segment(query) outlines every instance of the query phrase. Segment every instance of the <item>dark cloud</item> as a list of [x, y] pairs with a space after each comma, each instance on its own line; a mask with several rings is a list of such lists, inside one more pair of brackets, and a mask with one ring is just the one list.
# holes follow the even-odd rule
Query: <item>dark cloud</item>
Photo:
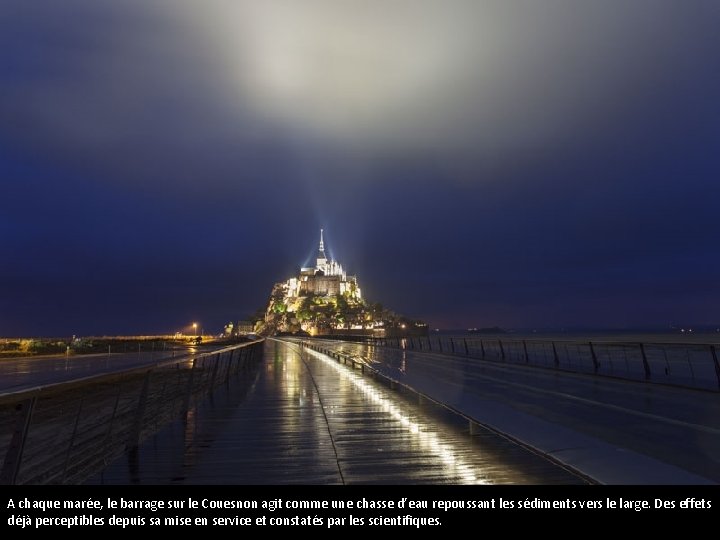
[[3, 185], [0, 231], [5, 252], [0, 260], [0, 334], [129, 332], [171, 330], [197, 318], [214, 327], [262, 306], [273, 282], [288, 276], [312, 251], [319, 226], [325, 226], [333, 253], [354, 272], [371, 298], [439, 325], [569, 326], [663, 325], [679, 321], [718, 322], [719, 221], [720, 59], [720, 8], [715, 1], [507, 2], [498, 1], [302, 2], [181, 1], [164, 4], [70, 0], [37, 7], [27, 2], [5, 2], [0, 13], [0, 167]]

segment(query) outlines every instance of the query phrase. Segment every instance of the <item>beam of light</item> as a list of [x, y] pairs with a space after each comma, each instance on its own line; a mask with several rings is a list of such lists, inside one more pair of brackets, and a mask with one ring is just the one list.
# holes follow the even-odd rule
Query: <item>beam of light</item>
[[671, 74], [666, 61], [679, 44], [688, 44], [692, 26], [680, 24], [682, 11], [678, 3], [667, 0], [628, 2], [617, 0], [582, 6], [571, 0], [542, 3], [529, 0], [503, 1], [372, 0], [341, 2], [334, 0], [287, 0], [245, 1], [209, 0], [201, 5], [187, 1], [173, 4], [173, 13], [185, 16], [227, 75], [227, 97], [287, 132], [297, 132], [298, 145], [320, 144], [324, 150], [347, 146], [348, 141], [382, 151], [429, 149], [486, 151], [492, 155], [499, 150], [526, 150], [573, 139], [591, 122], [646, 98], [644, 92]]
[[[303, 0], [218, 0], [151, 3], [134, 0], [108, 5], [90, 0], [73, 0], [69, 18], [67, 6], [48, 6], [39, 12], [26, 1], [4, 1], [0, 29], [5, 50], [26, 50], [28, 57], [8, 56], [22, 68], [8, 70], [0, 103], [0, 116], [9, 115], [8, 126], [29, 126], [26, 133], [16, 129], [7, 139], [17, 141], [19, 131], [27, 145], [47, 144], [64, 157], [78, 156], [87, 167], [86, 151], [113, 148], [121, 157], [124, 183], [145, 172], [160, 146], [169, 145], [165, 161], [174, 162], [185, 148], [215, 153], [227, 147], [262, 147], [262, 141], [282, 139], [282, 148], [291, 148], [303, 180], [339, 195], [348, 184], [365, 182], [383, 159], [402, 163], [411, 158], [447, 157], [451, 176], [476, 182], [492, 175], [482, 173], [543, 151], [567, 152], [567, 146], [598, 137], [598, 131], [620, 129], [660, 90], [694, 78], [693, 66], [701, 63], [716, 42], [712, 16], [674, 0], [608, 0], [601, 2], [505, 0]], [[215, 159], [189, 167], [182, 159], [171, 172], [151, 177], [184, 177], [191, 186]], [[318, 169], [316, 163], [331, 161], [333, 165]], [[138, 144], [138, 137], [148, 137], [151, 144]], [[38, 31], [49, 39], [33, 39]]]
[[365, 381], [363, 377], [341, 365], [328, 357], [309, 348], [305, 348], [304, 350], [334, 370], [344, 379], [349, 382], [370, 401], [401, 424], [405, 429], [415, 437], [421, 447], [428, 449], [440, 460], [447, 469], [459, 475], [465, 484], [489, 484], [490, 482], [484, 478], [477, 476], [477, 469], [468, 464], [450, 444], [441, 441], [436, 433], [432, 432], [429, 427], [418, 421], [414, 421], [380, 391]]

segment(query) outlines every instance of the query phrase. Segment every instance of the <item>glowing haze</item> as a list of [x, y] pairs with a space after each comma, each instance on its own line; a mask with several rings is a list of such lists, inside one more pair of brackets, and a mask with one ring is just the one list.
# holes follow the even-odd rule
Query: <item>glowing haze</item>
[[359, 274], [370, 298], [440, 326], [539, 325], [665, 326], [679, 321], [718, 322], [717, 221], [720, 70], [720, 5], [714, 0], [501, 1], [357, 0], [174, 1], [168, 2], [70, 0], [37, 7], [20, 0], [4, 2], [0, 14], [0, 155], [6, 201], [0, 231], [8, 253], [0, 267], [0, 334], [161, 330], [204, 317], [214, 326], [261, 306], [272, 283], [292, 273], [313, 246], [318, 228], [325, 225], [330, 246], [351, 272]]
[[[652, 92], [660, 91], [694, 66], [685, 66], [688, 54], [701, 53], [708, 44], [698, 26], [711, 28], [704, 16], [718, 15], [711, 2], [697, 4], [690, 10], [680, 2], [647, 0], [581, 3], [570, 0], [532, 1], [494, 1], [374, 0], [359, 2], [273, 0], [262, 2], [211, 0], [201, 4], [189, 1], [165, 5], [159, 16], [170, 17], [180, 8], [184, 29], [196, 36], [213, 62], [214, 75], [223, 82], [226, 104], [273, 122], [290, 135], [346, 139], [378, 150], [462, 150], [488, 157], [526, 147], [549, 147], [592, 135], [585, 128], [607, 116], [629, 113]], [[677, 55], [678, 46], [685, 49], [681, 58]]]
[[630, 108], [648, 92], [672, 82], [677, 75], [666, 68], [679, 44], [701, 52], [706, 43], [696, 35], [697, 14], [690, 17], [681, 3], [662, 1], [583, 3], [567, 0], [545, 2], [386, 0], [358, 2], [273, 0], [265, 2], [218, 1], [184, 3], [188, 27], [196, 26], [230, 82], [228, 98], [257, 113], [301, 131], [310, 130], [320, 136], [362, 139], [363, 143], [414, 149], [472, 147], [473, 152], [508, 150], [528, 145], [543, 146], [583, 135], [588, 122], [616, 110], [617, 104]]

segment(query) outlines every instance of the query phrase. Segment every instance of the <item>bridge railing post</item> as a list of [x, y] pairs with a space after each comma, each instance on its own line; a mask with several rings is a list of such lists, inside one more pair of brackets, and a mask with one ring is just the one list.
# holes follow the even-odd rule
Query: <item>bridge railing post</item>
[[718, 389], [720, 389], [720, 363], [718, 359], [718, 356], [715, 345], [709, 345], [711, 356], [712, 356], [715, 369], [716, 377], [717, 377]]
[[600, 367], [598, 359], [596, 353], [594, 345], [591, 341], [589, 343], [588, 341], [589, 348], [591, 355], [594, 371], [597, 374], [599, 371], [599, 367]]
[[0, 472], [0, 484], [5, 485], [15, 485], [20, 471], [24, 449], [33, 414], [37, 400], [37, 394], [29, 398], [16, 404], [15, 409], [15, 424], [10, 444], [6, 453], [2, 469]]
[[[114, 425], [117, 414], [118, 406], [119, 406], [123, 388], [122, 379], [118, 384], [117, 394], [115, 396], [114, 404], [112, 412], [109, 420], [107, 430], [106, 430], [104, 442], [105, 448], [108, 448], [112, 443], [112, 438]], [[172, 407], [174, 412], [175, 408], [175, 404], [173, 403]]]
[[150, 378], [152, 370], [148, 370], [144, 378], [140, 393], [138, 397], [137, 405], [132, 429], [130, 431], [127, 443], [127, 449], [130, 450], [137, 448], [140, 441], [140, 437], [143, 425], [143, 419], [145, 412], [147, 402]]
[[84, 397], [81, 397], [80, 400], [75, 418], [73, 429], [67, 448], [63, 467], [62, 478], [63, 483], [67, 476], [67, 471], [70, 460], [71, 454], [73, 448], [77, 433], [79, 423], [83, 408], [84, 402]]
[[182, 415], [186, 418], [190, 408], [190, 404], [192, 395], [193, 383], [194, 376], [197, 359], [195, 357], [192, 362], [188, 379], [182, 411]]
[[215, 360], [213, 368], [212, 375], [210, 383], [210, 389], [213, 389], [215, 387], [215, 383], [217, 374], [219, 367], [221, 355], [221, 353], [219, 353], [215, 355]]
[[230, 373], [233, 363], [233, 359], [235, 351], [235, 349], [234, 349], [230, 351], [227, 362], [227, 367], [225, 371], [224, 380], [226, 384], [229, 379]]
[[651, 372], [646, 353], [645, 348], [643, 343], [638, 343], [642, 358], [643, 366], [646, 380], [651, 380]]

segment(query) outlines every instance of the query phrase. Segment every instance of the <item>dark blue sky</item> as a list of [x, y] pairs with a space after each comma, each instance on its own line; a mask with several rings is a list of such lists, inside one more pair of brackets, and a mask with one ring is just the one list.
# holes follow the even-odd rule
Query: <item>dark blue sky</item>
[[290, 277], [316, 246], [319, 227], [324, 227], [333, 254], [358, 278], [367, 298], [440, 327], [666, 327], [672, 324], [720, 324], [720, 5], [717, 1], [623, 0], [598, 2], [464, 1], [333, 2], [328, 0], [247, 2], [175, 2], [150, 7], [144, 2], [69, 0], [38, 7], [20, 0], [2, 2], [0, 13], [0, 336], [164, 332], [182, 329], [195, 320], [212, 331], [263, 306], [274, 282]]

